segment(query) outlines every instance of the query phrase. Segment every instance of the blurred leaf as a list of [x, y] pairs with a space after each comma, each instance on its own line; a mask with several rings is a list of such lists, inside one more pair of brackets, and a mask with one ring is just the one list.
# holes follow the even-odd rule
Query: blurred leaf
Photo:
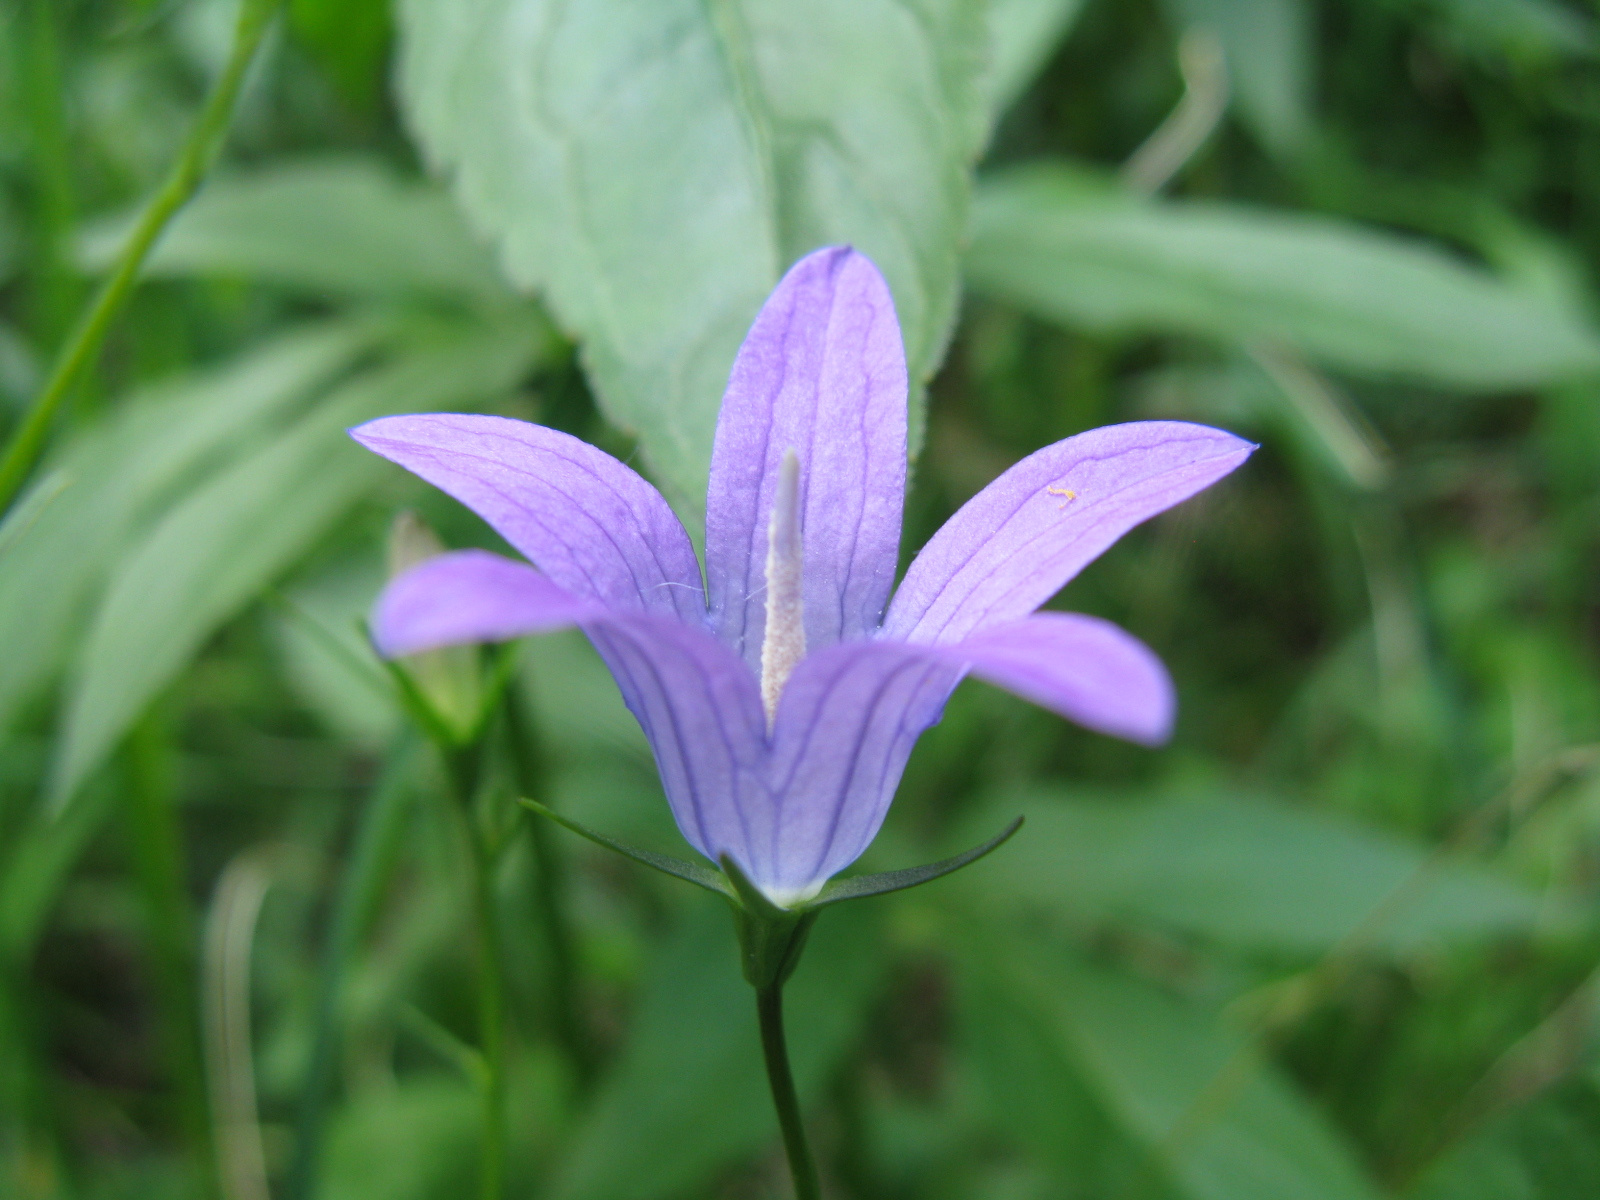
[[16, 267], [17, 254], [16, 235], [12, 215], [4, 202], [0, 200], [0, 282], [8, 281]]
[[540, 342], [525, 325], [472, 328], [434, 347], [414, 349], [393, 364], [370, 370], [338, 390], [311, 414], [261, 448], [221, 472], [173, 507], [121, 563], [91, 628], [70, 697], [51, 790], [62, 803], [107, 754], [146, 705], [218, 626], [294, 563], [386, 471], [380, 459], [362, 452], [346, 435], [348, 426], [381, 414], [467, 406], [498, 397], [526, 371]]
[[72, 870], [85, 846], [109, 814], [117, 791], [110, 786], [91, 786], [68, 812], [57, 816], [40, 804], [29, 813], [23, 828], [8, 839], [5, 857], [0, 862], [0, 962], [11, 965], [27, 962], [68, 873]]
[[297, 39], [315, 55], [346, 100], [362, 109], [375, 108], [382, 94], [386, 59], [392, 33], [389, 0], [290, 0], [289, 24]]
[[0, 410], [13, 406], [19, 409], [25, 406], [39, 386], [42, 375], [37, 355], [26, 339], [11, 325], [0, 319]]
[[[475, 1194], [482, 1109], [480, 1093], [454, 1076], [419, 1072], [402, 1076], [396, 1082], [359, 1091], [335, 1116], [330, 1125], [328, 1145], [316, 1194], [319, 1200], [439, 1200]], [[548, 1055], [535, 1048], [510, 1064], [508, 1083], [509, 1124], [514, 1133], [509, 1145], [508, 1196], [544, 1195], [535, 1189], [535, 1176], [549, 1150], [550, 1133], [555, 1126], [562, 1087], [561, 1071]]]
[[526, 648], [520, 682], [537, 713], [539, 727], [556, 755], [588, 752], [604, 758], [614, 758], [619, 752], [649, 758], [649, 746], [635, 718], [627, 710], [612, 675], [586, 638], [576, 630], [559, 632], [531, 639]]
[[1309, 97], [1313, 68], [1312, 44], [1313, 14], [1306, 0], [1167, 0], [1181, 28], [1205, 28], [1220, 40], [1233, 93], [1243, 116], [1270, 150], [1281, 153], [1295, 148], [1305, 138], [1310, 125]]
[[89, 602], [129, 543], [175, 493], [261, 435], [264, 428], [281, 421], [373, 345], [373, 328], [338, 322], [273, 339], [230, 366], [155, 387], [125, 401], [107, 421], [70, 441], [19, 504], [27, 506], [47, 488], [61, 491], [12, 543], [0, 582], [0, 684], [0, 725], [9, 724], [76, 647]]
[[1414, 1200], [1586, 1200], [1600, 1193], [1600, 1100], [1592, 1090], [1569, 1086], [1545, 1096], [1499, 1120], [1449, 1150], [1425, 1172], [1420, 1183], [1406, 1194]]
[[[605, 1081], [549, 1194], [555, 1200], [662, 1200], [681, 1195], [701, 1195], [707, 1174], [777, 1138], [777, 1125], [762, 1068], [753, 992], [740, 977], [730, 916], [724, 904], [711, 900], [696, 904], [677, 935], [659, 948], [624, 1053]], [[824, 915], [810, 939], [804, 959], [786, 991], [785, 1008], [793, 1066], [802, 1101], [815, 1096], [854, 1038], [883, 978], [885, 964], [870, 906], [854, 906]]]
[[1436, 12], [1450, 32], [1469, 46], [1505, 54], [1513, 58], [1549, 58], [1594, 50], [1596, 43], [1593, 23], [1567, 6], [1550, 0], [1427, 0], [1426, 6]]
[[46, 508], [56, 500], [66, 488], [68, 481], [61, 471], [53, 471], [27, 492], [20, 502], [11, 508], [0, 520], [0, 564], [4, 564], [7, 553], [33, 525]]
[[955, 310], [971, 162], [987, 122], [977, 91], [982, 9], [974, 0], [733, 0], [708, 6], [696, 0], [625, 4], [618, 0], [401, 0], [400, 92], [420, 141], [434, 165], [448, 173], [472, 222], [496, 239], [513, 280], [544, 295], [559, 322], [579, 340], [602, 406], [614, 423], [638, 434], [646, 456], [677, 504], [695, 512], [702, 506], [715, 419], [735, 351], [759, 306], [787, 264], [815, 246], [849, 241], [874, 258], [892, 286], [917, 392], [940, 362]]
[[1076, 920], [1134, 919], [1153, 921], [1227, 945], [1313, 955], [1338, 943], [1372, 917], [1366, 934], [1373, 949], [1401, 953], [1434, 943], [1528, 932], [1556, 914], [1545, 898], [1484, 869], [1457, 862], [1431, 861], [1427, 849], [1329, 814], [1256, 800], [1211, 796], [1149, 801], [1086, 801], [1042, 794], [1022, 800], [1008, 793], [998, 797], [968, 827], [967, 836], [1020, 809], [1028, 818], [1022, 832], [993, 861], [972, 866], [965, 878], [1004, 903], [1050, 906]]
[[372, 557], [339, 563], [294, 587], [286, 597], [287, 609], [275, 615], [274, 626], [288, 678], [308, 706], [342, 739], [374, 751], [393, 737], [402, 715], [391, 684], [359, 630], [385, 580], [381, 562]]
[[991, 0], [988, 13], [989, 51], [987, 68], [981, 79], [981, 88], [992, 120], [997, 120], [1023, 93], [1044, 66], [1077, 19], [1084, 6], [1084, 0]]
[[[1088, 965], [1046, 942], [986, 940], [990, 953], [962, 960], [968, 983], [965, 1024], [990, 1090], [1011, 1131], [1049, 1155], [1062, 1156], [1068, 1172], [1083, 1169], [1085, 1156], [1099, 1155], [1105, 1147], [1076, 1138], [1062, 1139], [1052, 1106], [1063, 1098], [1091, 1106], [1096, 1119], [1145, 1156], [1143, 1175], [1131, 1174], [1124, 1196], [1150, 1196], [1158, 1179], [1166, 1194], [1192, 1200], [1375, 1200], [1377, 1193], [1346, 1148], [1309, 1105], [1238, 1036], [1209, 1013], [1130, 976]], [[995, 1038], [1022, 1039], [1026, 1053], [992, 1053], [985, 1043]]]
[[[234, 275], [295, 288], [353, 295], [421, 294], [475, 301], [505, 301], [511, 294], [497, 274], [489, 252], [468, 234], [448, 197], [427, 184], [403, 181], [382, 164], [364, 158], [328, 158], [276, 164], [249, 174], [215, 180], [176, 217], [153, 250], [144, 270], [154, 276]], [[90, 227], [81, 239], [80, 258], [89, 269], [104, 270], [113, 262], [131, 222], [120, 216]]]
[[430, 1200], [435, 1197], [469, 1194], [473, 1185], [481, 1104], [476, 1090], [451, 1076], [422, 1077], [395, 1088], [370, 1090], [340, 1112], [331, 1127], [319, 1194], [326, 1200]]
[[1190, 334], [1234, 341], [1286, 343], [1327, 366], [1466, 388], [1511, 388], [1543, 384], [1600, 369], [1600, 339], [1582, 316], [1512, 287], [1427, 245], [1349, 222], [1207, 202], [1142, 201], [1062, 166], [1043, 166], [990, 177], [978, 189], [968, 277], [975, 288], [1052, 320], [1097, 329]]

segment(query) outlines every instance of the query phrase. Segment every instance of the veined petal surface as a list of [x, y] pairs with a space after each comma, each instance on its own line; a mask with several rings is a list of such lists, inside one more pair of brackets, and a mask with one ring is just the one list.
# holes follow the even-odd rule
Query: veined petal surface
[[787, 449], [799, 456], [806, 639], [812, 650], [866, 635], [878, 625], [896, 570], [906, 476], [907, 376], [900, 330], [889, 288], [871, 261], [847, 246], [816, 251], [796, 264], [773, 292], [748, 333], [733, 368], [717, 426], [707, 503], [706, 551], [713, 629], [759, 672], [765, 617], [764, 580], [769, 524], [780, 464]]
[[639, 721], [651, 745], [673, 814], [687, 841], [713, 861], [726, 850], [746, 862], [755, 843], [769, 844], [772, 806], [767, 790], [765, 719], [756, 682], [742, 660], [703, 628], [665, 617], [613, 609], [570, 593], [531, 567], [485, 551], [468, 549], [431, 558], [394, 579], [381, 595], [373, 615], [373, 638], [380, 652], [391, 658], [447, 645], [505, 640], [573, 625], [581, 626], [613, 673], [626, 704]]
[[921, 549], [893, 598], [883, 625], [886, 636], [927, 643], [952, 644], [979, 630], [1027, 616], [1130, 529], [1200, 491], [1239, 466], [1256, 446], [1224, 431], [1185, 422], [1150, 421], [1102, 427], [1059, 441], [1021, 460], [964, 505]]
[[651, 746], [674, 818], [689, 844], [714, 861], [725, 851], [746, 863], [754, 845], [765, 840], [771, 804], [766, 782], [766, 721], [756, 680], [740, 658], [703, 628], [652, 615], [615, 613], [582, 627], [610, 669], [628, 707], [639, 722]]
[[379, 418], [350, 431], [358, 442], [428, 481], [472, 509], [552, 580], [575, 595], [619, 609], [674, 615], [699, 625], [705, 621], [699, 565], [687, 533], [660, 493], [638, 474], [608, 454], [572, 436], [542, 426], [500, 417], [463, 414], [421, 414]]
[[760, 886], [781, 903], [810, 895], [829, 877], [857, 859], [878, 832], [917, 737], [939, 719], [948, 696], [960, 680], [963, 668], [923, 649], [885, 640], [839, 644], [805, 658], [785, 686], [773, 730], [770, 772], [773, 809], [770, 845], [753, 845], [751, 861], [741, 863]]

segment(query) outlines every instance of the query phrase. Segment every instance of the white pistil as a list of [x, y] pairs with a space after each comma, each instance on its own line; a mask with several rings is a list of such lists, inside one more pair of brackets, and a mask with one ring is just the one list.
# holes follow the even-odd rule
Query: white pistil
[[782, 689], [805, 652], [802, 583], [802, 549], [799, 504], [799, 461], [793, 449], [786, 451], [780, 467], [769, 528], [769, 545], [766, 566], [766, 614], [761, 660], [761, 693], [769, 730], [774, 722]]

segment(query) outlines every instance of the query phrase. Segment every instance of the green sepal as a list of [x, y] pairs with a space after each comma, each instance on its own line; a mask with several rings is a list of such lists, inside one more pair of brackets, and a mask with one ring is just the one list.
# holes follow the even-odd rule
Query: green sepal
[[524, 807], [603, 847], [641, 864], [696, 885], [731, 900], [738, 899], [723, 877], [709, 868], [672, 856], [632, 846], [612, 838], [559, 813], [536, 801], [519, 797], [519, 803]]
[[814, 899], [803, 906], [811, 911], [842, 901], [873, 896], [915, 887], [956, 871], [982, 858], [1003, 844], [1021, 828], [1025, 819], [1020, 815], [995, 837], [958, 855], [920, 866], [891, 871], [867, 874], [829, 881]]
[[[453, 750], [474, 746], [481, 741], [515, 672], [519, 654], [519, 643], [511, 642], [495, 647], [493, 664], [476, 713], [467, 728], [459, 728], [439, 711], [400, 660], [376, 656], [395, 683], [402, 706], [433, 742], [442, 748]], [[357, 624], [368, 643], [372, 644], [370, 628], [363, 619]]]
[[782, 986], [797, 966], [807, 938], [818, 914], [814, 907], [790, 909], [777, 906], [749, 880], [732, 857], [724, 853], [719, 860], [722, 870], [734, 893], [731, 899], [741, 950], [741, 964], [746, 981], [759, 990]]

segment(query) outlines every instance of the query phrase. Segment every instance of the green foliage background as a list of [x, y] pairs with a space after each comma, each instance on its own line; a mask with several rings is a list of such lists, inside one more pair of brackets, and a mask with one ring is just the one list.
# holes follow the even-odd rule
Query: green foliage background
[[[292, 0], [245, 87], [222, 164], [156, 248], [137, 292], [0, 532], [0, 1192], [24, 1197], [423, 1200], [471, 1188], [477, 1132], [469, 887], [436, 762], [415, 740], [357, 625], [381, 582], [392, 516], [413, 507], [452, 545], [495, 544], [474, 517], [347, 442], [346, 426], [389, 411], [491, 410], [564, 427], [642, 465], [695, 524], [718, 399], [737, 340], [784, 266], [814, 245], [851, 240], [884, 267], [905, 324], [919, 442], [906, 550], [1015, 458], [1092, 425], [1161, 415], [1220, 423], [1263, 444], [1239, 475], [1125, 540], [1061, 597], [1127, 625], [1170, 663], [1183, 703], [1174, 744], [1154, 754], [1090, 735], [972, 682], [918, 749], [869, 868], [893, 868], [965, 847], [1026, 812], [1022, 835], [960, 877], [825, 915], [790, 992], [793, 1052], [831, 1195], [859, 1200], [1555, 1200], [1600, 1195], [1600, 701], [1595, 660], [1600, 574], [1600, 13], [1571, 0]], [[486, 800], [513, 830], [497, 889], [511, 1000], [511, 1195], [587, 1200], [786, 1196], [748, 997], [719, 905], [515, 818], [517, 789], [638, 844], [681, 852], [641, 737], [582, 638], [551, 637], [520, 648], [508, 752]], [[229, 47], [229, 0], [10, 0], [0, 11], [0, 430], [15, 428], [140, 201], [161, 181]], [[551, 942], [551, 896], [570, 909], [573, 945]]]

